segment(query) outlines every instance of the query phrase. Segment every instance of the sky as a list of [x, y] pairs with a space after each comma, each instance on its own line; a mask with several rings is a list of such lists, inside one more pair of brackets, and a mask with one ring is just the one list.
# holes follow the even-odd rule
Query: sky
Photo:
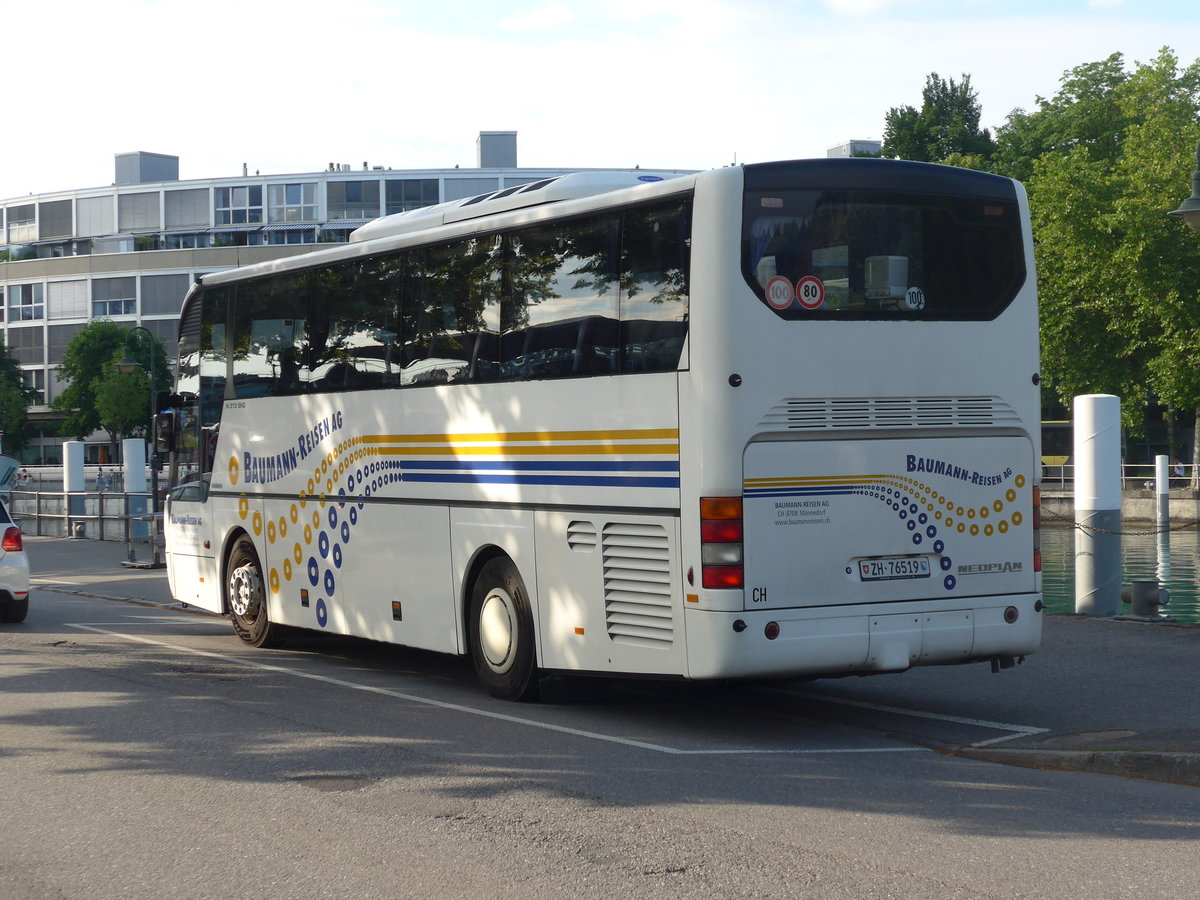
[[630, 167], [691, 169], [824, 155], [827, 148], [851, 139], [881, 139], [888, 108], [919, 104], [928, 73], [957, 80], [968, 73], [983, 108], [982, 124], [995, 130], [1015, 108], [1034, 109], [1037, 96], [1052, 97], [1065, 71], [1121, 52], [1130, 66], [1169, 46], [1185, 66], [1200, 57], [1200, 4], [1192, 0], [318, 0], [56, 0], [0, 0], [7, 90], [0, 156], [0, 199], [111, 184], [115, 154], [137, 150], [177, 155], [182, 179], [237, 176], [243, 167], [269, 175], [323, 171], [330, 162], [400, 168], [474, 167], [479, 131], [517, 131], [520, 166], [560, 168]]

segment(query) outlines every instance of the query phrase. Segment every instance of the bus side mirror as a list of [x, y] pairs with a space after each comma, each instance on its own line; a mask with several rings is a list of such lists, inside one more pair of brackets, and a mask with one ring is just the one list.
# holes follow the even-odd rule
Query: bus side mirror
[[175, 414], [172, 409], [155, 415], [154, 420], [154, 448], [157, 453], [169, 453], [175, 450], [175, 424], [174, 420]]

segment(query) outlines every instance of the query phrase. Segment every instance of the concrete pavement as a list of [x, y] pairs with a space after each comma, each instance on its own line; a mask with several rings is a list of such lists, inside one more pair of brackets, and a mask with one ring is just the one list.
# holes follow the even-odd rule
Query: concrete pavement
[[[1022, 766], [1094, 772], [1200, 786], [1200, 625], [1048, 614], [1045, 621], [1043, 648], [1023, 665], [990, 681], [953, 677], [949, 670], [913, 670], [906, 678], [918, 674], [950, 703], [969, 709], [985, 708], [1003, 694], [1005, 702], [1020, 703], [1025, 720], [1037, 721], [1042, 729], [1000, 746], [940, 747], [943, 752]], [[97, 597], [123, 602], [179, 609], [169, 592], [165, 570], [127, 568], [128, 548], [120, 543], [25, 536], [32, 571], [31, 608], [36, 609], [38, 592], [49, 591]], [[147, 562], [150, 549], [144, 544], [136, 546], [138, 561]]]

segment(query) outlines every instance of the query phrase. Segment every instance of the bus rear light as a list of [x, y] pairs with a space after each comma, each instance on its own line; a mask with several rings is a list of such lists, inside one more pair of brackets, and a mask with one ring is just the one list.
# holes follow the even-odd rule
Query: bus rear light
[[742, 499], [738, 497], [731, 497], [727, 498], [701, 498], [701, 522], [708, 520], [736, 520], [740, 522], [742, 518]]
[[722, 498], [700, 498], [702, 583], [704, 588], [725, 589], [740, 589], [744, 587], [743, 548], [743, 507], [741, 497], [726, 497]]
[[742, 565], [742, 547], [741, 543], [727, 544], [716, 544], [704, 543], [702, 547], [702, 565]]
[[743, 526], [741, 520], [701, 520], [701, 540], [705, 543], [724, 542], [740, 542], [743, 538]]
[[774, 640], [778, 638], [780, 634], [780, 626], [775, 620], [767, 623], [764, 629], [764, 635], [769, 640]]
[[735, 566], [704, 566], [702, 569], [703, 587], [718, 589], [739, 589], [744, 586], [743, 569], [741, 565]]
[[1018, 621], [1019, 615], [1019, 611], [1017, 607], [1013, 606], [1005, 607], [1003, 614], [1004, 621], [1009, 624], [1014, 624]]

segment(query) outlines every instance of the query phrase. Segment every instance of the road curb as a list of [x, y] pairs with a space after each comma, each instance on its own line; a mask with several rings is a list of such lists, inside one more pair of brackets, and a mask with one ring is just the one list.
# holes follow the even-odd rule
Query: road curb
[[982, 749], [962, 748], [954, 751], [953, 755], [986, 761], [1032, 768], [1087, 772], [1194, 786], [1200, 786], [1200, 753], [1180, 752], [1092, 750]]
[[69, 585], [39, 583], [35, 585], [39, 591], [43, 591], [98, 599], [197, 615], [220, 617], [219, 615], [201, 609], [189, 607], [176, 601], [158, 601], [141, 598], [102, 593]]

